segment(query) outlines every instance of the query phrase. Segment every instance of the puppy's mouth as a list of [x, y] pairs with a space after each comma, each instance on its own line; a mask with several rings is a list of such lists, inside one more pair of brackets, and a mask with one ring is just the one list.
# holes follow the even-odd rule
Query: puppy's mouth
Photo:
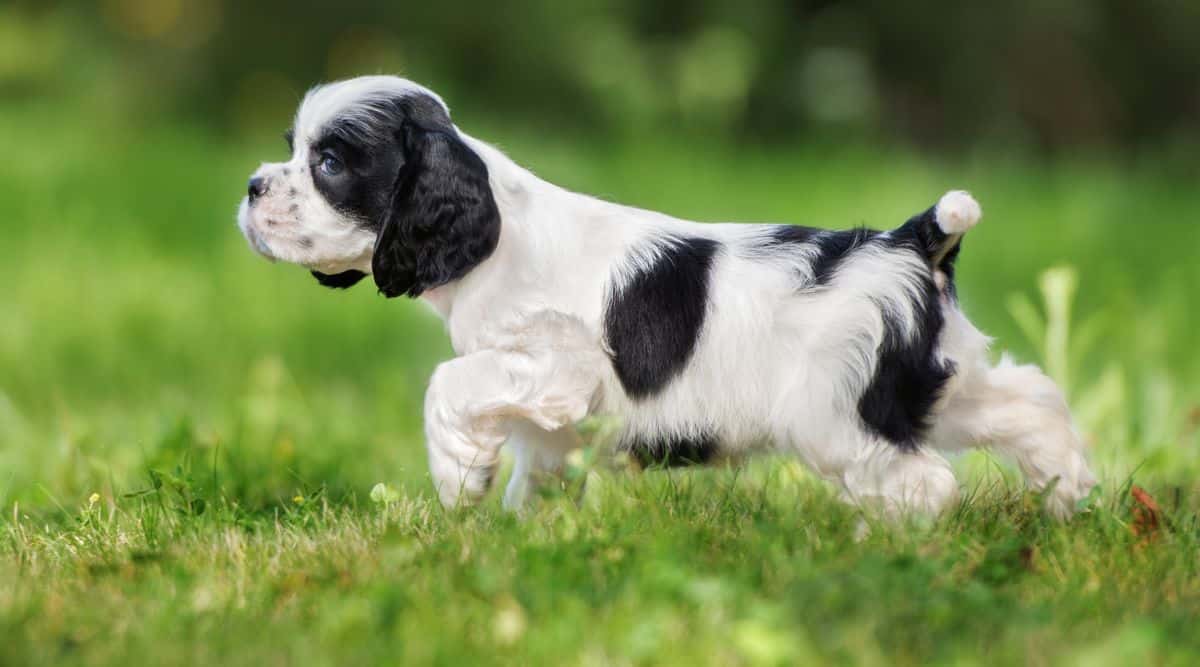
[[253, 220], [248, 200], [244, 198], [239, 208], [238, 219], [238, 227], [253, 250], [273, 263], [279, 258], [274, 254], [261, 233], [257, 230]]

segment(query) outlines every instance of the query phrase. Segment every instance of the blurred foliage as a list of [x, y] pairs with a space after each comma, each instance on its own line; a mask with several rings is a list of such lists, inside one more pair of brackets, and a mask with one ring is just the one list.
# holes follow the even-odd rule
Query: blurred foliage
[[307, 86], [321, 80], [375, 72], [401, 73], [432, 86], [458, 107], [599, 133], [635, 135], [668, 127], [767, 140], [794, 135], [889, 137], [937, 147], [981, 142], [1059, 150], [1088, 146], [1193, 146], [1200, 137], [1200, 3], [1174, 0], [1021, 0], [1007, 3], [769, 0], [751, 3], [710, 0], [533, 0], [412, 3], [376, 0], [308, 4], [271, 0], [15, 0], [0, 8], [0, 100], [71, 96], [96, 111], [140, 119], [186, 116], [226, 129], [255, 130], [278, 126]]

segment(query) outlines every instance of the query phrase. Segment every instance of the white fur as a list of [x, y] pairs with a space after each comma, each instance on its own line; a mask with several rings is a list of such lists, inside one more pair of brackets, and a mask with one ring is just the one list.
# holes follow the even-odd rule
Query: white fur
[[977, 224], [982, 216], [981, 208], [975, 199], [968, 193], [964, 191], [952, 191], [945, 194], [936, 205], [935, 214], [936, 219], [943, 232], [947, 234], [963, 234]]
[[[913, 299], [931, 268], [912, 254], [865, 246], [843, 263], [827, 288], [803, 290], [815, 245], [771, 253], [761, 242], [766, 226], [692, 223], [566, 191], [519, 167], [495, 148], [459, 132], [461, 139], [484, 160], [503, 223], [496, 252], [463, 278], [422, 295], [444, 319], [458, 358], [441, 364], [432, 378], [426, 402], [426, 431], [432, 477], [446, 505], [477, 501], [487, 490], [504, 443], [515, 450], [516, 466], [504, 500], [511, 507], [525, 502], [538, 475], [559, 471], [566, 453], [578, 443], [572, 424], [589, 413], [620, 414], [631, 433], [683, 436], [704, 428], [718, 434], [727, 455], [767, 449], [791, 453], [840, 486], [848, 500], [896, 510], [938, 511], [954, 501], [959, 491], [948, 463], [937, 452], [987, 445], [1015, 459], [1034, 487], [1043, 487], [1055, 481], [1051, 510], [1065, 516], [1094, 484], [1062, 395], [1036, 368], [989, 364], [987, 339], [971, 325], [951, 298], [942, 299], [945, 321], [939, 354], [958, 369], [938, 403], [928, 441], [915, 453], [906, 453], [865, 429], [856, 410], [858, 397], [871, 380], [884, 334], [883, 307], [899, 315], [905, 331], [914, 329]], [[602, 324], [606, 294], [657, 253], [670, 234], [710, 238], [721, 243], [709, 281], [709, 311], [695, 351], [683, 372], [658, 395], [633, 401], [621, 387], [604, 344]], [[303, 167], [305, 143], [323, 122], [377, 95], [427, 90], [399, 78], [370, 77], [316, 89], [305, 98], [296, 118], [296, 153], [287, 165], [264, 165], [258, 172], [298, 190], [296, 215], [269, 204], [241, 210], [240, 225], [259, 253], [329, 272], [353, 268], [369, 273], [373, 237], [324, 204]], [[946, 234], [963, 234], [980, 219], [980, 206], [965, 192], [949, 192], [937, 204], [936, 219]], [[313, 241], [308, 249], [295, 244], [301, 235]]]

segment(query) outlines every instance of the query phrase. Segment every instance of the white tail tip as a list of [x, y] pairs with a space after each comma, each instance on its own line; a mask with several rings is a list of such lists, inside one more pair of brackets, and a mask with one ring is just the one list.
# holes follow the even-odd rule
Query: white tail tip
[[936, 221], [943, 232], [951, 235], [964, 233], [976, 225], [982, 217], [981, 207], [975, 199], [966, 191], [949, 191], [938, 202], [935, 209]]

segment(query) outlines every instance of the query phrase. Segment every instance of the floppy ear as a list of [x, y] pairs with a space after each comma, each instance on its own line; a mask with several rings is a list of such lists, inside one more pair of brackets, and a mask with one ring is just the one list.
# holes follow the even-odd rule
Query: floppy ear
[[310, 271], [320, 284], [326, 287], [338, 289], [347, 289], [353, 286], [363, 279], [367, 274], [356, 270], [351, 270], [336, 274], [326, 274], [315, 271]]
[[389, 213], [385, 217], [375, 244], [372, 262], [373, 277], [380, 291], [388, 298], [404, 295], [416, 297], [425, 291], [460, 278], [490, 256], [499, 241], [500, 215], [488, 182], [488, 171], [482, 159], [464, 144], [454, 131], [427, 130], [412, 123], [405, 123], [400, 130], [405, 160], [397, 175]]

